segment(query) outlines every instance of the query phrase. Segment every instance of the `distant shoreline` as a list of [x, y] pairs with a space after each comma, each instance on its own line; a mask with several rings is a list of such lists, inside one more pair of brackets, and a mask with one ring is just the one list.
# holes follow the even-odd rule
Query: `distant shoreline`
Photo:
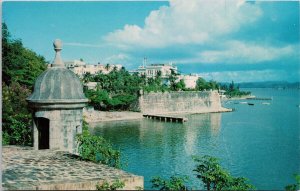
[[221, 101], [236, 100], [241, 100], [250, 98], [254, 98], [257, 96], [251, 95], [247, 95], [245, 96], [236, 97], [226, 98], [222, 98]]

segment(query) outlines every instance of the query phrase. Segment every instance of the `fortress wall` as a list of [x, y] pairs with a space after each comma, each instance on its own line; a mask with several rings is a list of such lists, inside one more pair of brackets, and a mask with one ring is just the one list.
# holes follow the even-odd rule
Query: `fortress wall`
[[151, 114], [176, 113], [200, 113], [217, 112], [224, 111], [224, 108], [221, 107], [220, 97], [217, 91], [188, 91], [184, 92], [149, 93], [139, 96], [139, 108], [142, 113]]

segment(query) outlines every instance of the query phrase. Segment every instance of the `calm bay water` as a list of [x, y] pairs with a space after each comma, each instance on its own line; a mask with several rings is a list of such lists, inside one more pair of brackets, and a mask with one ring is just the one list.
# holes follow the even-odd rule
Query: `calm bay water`
[[[144, 177], [145, 181], [145, 189], [151, 189], [151, 185], [149, 181], [152, 177], [157, 175], [167, 178], [174, 174], [179, 175], [188, 175], [190, 178], [190, 187], [202, 189], [200, 182], [195, 177], [193, 171], [195, 164], [191, 158], [192, 155], [211, 155], [219, 158], [223, 167], [229, 170], [232, 175], [246, 177], [259, 189], [277, 190], [282, 189], [288, 184], [295, 182], [292, 176], [295, 173], [300, 173], [300, 109], [298, 106], [300, 103], [300, 90], [254, 89], [247, 89], [258, 97], [273, 97], [273, 101], [263, 101], [257, 100], [248, 102], [254, 103], [254, 107], [246, 104], [234, 104], [239, 101], [224, 102], [223, 106], [229, 108], [235, 108], [235, 112], [205, 114], [183, 115], [188, 118], [188, 122], [182, 124], [161, 122], [148, 119], [143, 119], [131, 121], [109, 122], [97, 124], [93, 131], [94, 134], [101, 135], [112, 142], [116, 147], [120, 149], [128, 164], [125, 170]], [[269, 102], [271, 105], [265, 105], [261, 102]]]

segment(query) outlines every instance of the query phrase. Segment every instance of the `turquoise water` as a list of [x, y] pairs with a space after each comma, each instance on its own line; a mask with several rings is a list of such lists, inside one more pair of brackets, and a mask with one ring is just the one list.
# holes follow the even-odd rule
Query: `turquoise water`
[[[186, 175], [190, 176], [190, 180], [189, 185], [194, 188], [203, 189], [199, 180], [196, 179], [193, 171], [195, 164], [191, 158], [192, 155], [211, 155], [219, 158], [223, 167], [229, 170], [232, 175], [247, 177], [250, 181], [257, 189], [274, 190], [283, 189], [286, 185], [294, 182], [292, 175], [295, 173], [300, 173], [300, 109], [298, 106], [300, 103], [300, 90], [251, 89], [248, 89], [255, 95], [259, 97], [273, 97], [273, 101], [247, 101], [255, 104], [253, 106], [242, 104], [235, 104], [236, 101], [226, 102], [222, 103], [224, 107], [235, 108], [235, 112], [206, 114], [184, 115], [188, 118], [188, 122], [182, 124], [154, 121], [148, 119], [129, 121], [99, 123], [92, 133], [103, 136], [108, 139], [118, 148], [122, 151], [123, 159], [127, 159], [128, 166], [123, 169], [138, 175], [144, 176], [145, 182], [145, 189], [151, 189], [150, 179], [154, 176], [170, 177], [172, 175]], [[265, 105], [261, 102], [269, 102], [271, 105]]]

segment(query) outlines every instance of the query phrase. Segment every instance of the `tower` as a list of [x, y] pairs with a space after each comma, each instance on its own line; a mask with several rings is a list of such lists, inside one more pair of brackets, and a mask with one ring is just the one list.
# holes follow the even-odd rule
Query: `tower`
[[54, 61], [50, 67], [37, 78], [34, 87], [34, 91], [27, 99], [29, 106], [34, 110], [32, 115], [33, 119], [34, 149], [56, 149], [76, 153], [76, 135], [82, 133], [82, 116], [83, 108], [88, 101], [83, 93], [82, 85], [78, 77], [71, 71], [66, 68], [61, 57], [60, 53], [62, 49], [62, 42], [58, 39], [53, 42], [55, 52], [56, 52]]

